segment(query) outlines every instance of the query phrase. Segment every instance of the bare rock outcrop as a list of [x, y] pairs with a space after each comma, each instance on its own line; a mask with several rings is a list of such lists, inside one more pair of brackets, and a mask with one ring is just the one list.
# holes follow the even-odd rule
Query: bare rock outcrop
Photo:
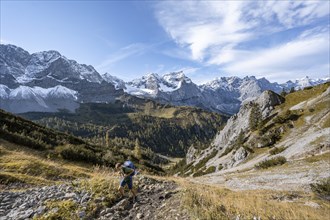
[[257, 99], [244, 103], [237, 114], [233, 115], [228, 121], [226, 125], [218, 134], [213, 141], [210, 147], [204, 150], [198, 155], [197, 154], [196, 150], [192, 149], [192, 146], [188, 151], [189, 153], [186, 161], [190, 161], [194, 160], [196, 164], [201, 160], [206, 157], [208, 153], [214, 149], [218, 151], [217, 155], [209, 160], [206, 164], [207, 167], [212, 166], [219, 167], [219, 163], [225, 168], [229, 168], [237, 165], [243, 161], [248, 156], [248, 152], [240, 145], [240, 138], [247, 139], [251, 132], [251, 119], [250, 121], [251, 114], [257, 114], [251, 109], [257, 108], [260, 115], [254, 115], [254, 117], [259, 117], [261, 121], [269, 116], [276, 105], [283, 103], [285, 99], [281, 96], [274, 92], [267, 90], [262, 93]]

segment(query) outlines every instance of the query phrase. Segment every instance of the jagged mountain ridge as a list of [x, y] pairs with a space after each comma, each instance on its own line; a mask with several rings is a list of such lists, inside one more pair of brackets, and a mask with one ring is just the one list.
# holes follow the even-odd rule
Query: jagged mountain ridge
[[[108, 73], [100, 74], [91, 65], [79, 64], [75, 60], [70, 60], [56, 51], [46, 51], [30, 54], [22, 48], [12, 45], [6, 45], [0, 44], [0, 94], [1, 108], [16, 113], [32, 111], [53, 112], [63, 109], [74, 111], [81, 102], [112, 102], [125, 92], [132, 95], [145, 98], [153, 99], [162, 103], [168, 103], [181, 106], [186, 105], [199, 107], [211, 111], [229, 114], [237, 113], [242, 102], [258, 97], [264, 90], [270, 90], [280, 93], [283, 89], [288, 90], [292, 87], [299, 88], [320, 84], [326, 80], [314, 80], [307, 77], [301, 80], [289, 81], [285, 84], [271, 83], [266, 78], [257, 79], [253, 76], [244, 78], [234, 77], [221, 77], [202, 85], [197, 85], [182, 72], [173, 72], [160, 76], [156, 73], [152, 73], [130, 82], [126, 82]], [[23, 96], [16, 95], [18, 90], [27, 94]], [[60, 88], [60, 92], [55, 92]], [[45, 94], [49, 92], [53, 94]]]
[[19, 113], [31, 111], [48, 112], [54, 112], [60, 109], [66, 109], [72, 111], [78, 107], [80, 102], [113, 102], [115, 98], [125, 93], [121, 89], [117, 89], [115, 84], [107, 82], [91, 65], [79, 64], [75, 60], [70, 60], [56, 51], [46, 51], [30, 54], [21, 48], [11, 45], [0, 45], [0, 74], [1, 94], [0, 96], [1, 108], [15, 113]]
[[196, 106], [208, 110], [222, 113], [233, 114], [237, 113], [242, 103], [257, 98], [263, 91], [270, 90], [279, 93], [284, 90], [289, 91], [292, 87], [296, 89], [301, 89], [310, 86], [318, 85], [327, 81], [327, 79], [311, 79], [307, 77], [299, 80], [295, 80], [295, 82], [289, 81], [283, 84], [269, 82], [267, 79], [263, 78], [258, 79], [253, 76], [241, 78], [237, 77], [222, 77], [201, 85], [196, 85], [192, 80], [185, 76], [183, 72], [174, 72], [160, 76], [156, 73], [152, 73], [127, 83], [124, 91], [132, 95], [150, 98], [163, 103], [170, 103], [176, 105], [183, 105]]

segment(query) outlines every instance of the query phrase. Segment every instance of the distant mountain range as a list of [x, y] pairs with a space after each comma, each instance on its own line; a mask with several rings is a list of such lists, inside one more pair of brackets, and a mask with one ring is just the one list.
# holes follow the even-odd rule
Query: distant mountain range
[[237, 113], [242, 102], [256, 98], [265, 90], [270, 90], [279, 93], [283, 90], [289, 91], [292, 87], [298, 89], [323, 83], [330, 79], [312, 79], [308, 77], [299, 80], [289, 81], [283, 84], [273, 83], [264, 78], [258, 79], [253, 76], [241, 78], [237, 77], [221, 77], [202, 85], [197, 85], [182, 72], [169, 73], [162, 76], [152, 73], [130, 82], [126, 82], [107, 73], [103, 74], [98, 73], [91, 65], [80, 64], [73, 60], [68, 59], [56, 51], [47, 51], [30, 54], [22, 48], [12, 45], [6, 45], [0, 44], [0, 108], [16, 113], [20, 113], [32, 111], [53, 112], [63, 109], [73, 111], [83, 102], [113, 102], [119, 97], [126, 93], [136, 96], [155, 100], [160, 102], [175, 105], [186, 105], [199, 107], [211, 111], [228, 114]]

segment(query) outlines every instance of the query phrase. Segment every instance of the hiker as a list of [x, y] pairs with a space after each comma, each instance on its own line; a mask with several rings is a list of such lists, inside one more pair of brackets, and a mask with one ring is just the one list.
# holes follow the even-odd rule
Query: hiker
[[135, 191], [133, 188], [133, 177], [135, 174], [135, 169], [134, 164], [130, 161], [126, 161], [123, 163], [117, 163], [116, 166], [116, 171], [118, 171], [123, 178], [122, 179], [120, 182], [120, 185], [118, 189], [123, 199], [124, 195], [124, 188], [126, 184], [131, 192], [133, 197], [133, 202], [137, 202], [137, 196]]

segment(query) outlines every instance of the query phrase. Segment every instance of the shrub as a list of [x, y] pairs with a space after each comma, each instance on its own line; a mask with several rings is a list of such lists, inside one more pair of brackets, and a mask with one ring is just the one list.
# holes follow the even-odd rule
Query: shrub
[[204, 169], [201, 169], [195, 173], [194, 172], [193, 177], [196, 177], [204, 175], [215, 172], [216, 171], [216, 167], [215, 166], [212, 166], [208, 167], [205, 171], [205, 167], [202, 168]]
[[303, 89], [304, 90], [309, 90], [313, 88], [313, 86], [308, 86]]
[[274, 148], [269, 151], [269, 152], [271, 155], [275, 155], [280, 153], [284, 151], [285, 149], [286, 151], [286, 147], [285, 147], [281, 146], [283, 147]]
[[226, 155], [231, 152], [234, 148], [236, 146], [232, 145], [228, 147], [225, 149], [225, 151], [218, 157], [220, 158]]
[[206, 162], [215, 157], [218, 151], [214, 149], [209, 155], [201, 160], [195, 165], [195, 169], [197, 169], [197, 170], [204, 166], [205, 166]]
[[15, 177], [8, 173], [9, 174], [4, 173], [0, 173], [0, 184], [2, 184], [6, 185], [10, 183], [12, 183], [25, 182], [21, 180], [20, 179]]
[[219, 171], [223, 169], [224, 168], [222, 164], [219, 164], [218, 169]]
[[307, 109], [310, 111], [308, 112], [312, 112], [311, 113], [315, 111], [315, 110], [316, 109], [312, 108]]
[[201, 170], [198, 171], [193, 174], [193, 177], [198, 177], [204, 175], [204, 172]]
[[284, 112], [284, 114], [279, 115], [274, 118], [274, 122], [280, 124], [282, 124], [286, 122], [291, 120], [292, 121], [296, 121], [301, 115], [298, 114], [297, 111], [294, 111], [288, 110]]
[[267, 168], [279, 165], [281, 165], [287, 162], [286, 158], [282, 156], [278, 156], [268, 160], [265, 160], [257, 164], [255, 167], [259, 169], [261, 168], [262, 169], [267, 169]]
[[215, 172], [216, 171], [216, 167], [214, 166], [209, 166], [211, 167], [207, 168], [208, 169], [204, 171], [204, 175]]
[[273, 129], [271, 130], [262, 136], [260, 137], [260, 141], [261, 147], [265, 147], [274, 145], [275, 143], [281, 139], [281, 134], [279, 129]]
[[68, 144], [68, 145], [61, 146], [56, 149], [57, 153], [63, 158], [69, 160], [80, 161], [92, 163], [98, 163], [102, 162], [99, 160], [101, 159], [95, 152], [90, 149], [89, 149], [84, 145], [72, 145]]
[[36, 140], [30, 137], [26, 136], [16, 133], [11, 133], [7, 131], [3, 130], [0, 130], [0, 134], [4, 139], [13, 143], [18, 144], [32, 148], [38, 150], [44, 150], [48, 148], [49, 148], [49, 146], [40, 140]]
[[324, 179], [317, 183], [313, 184], [310, 185], [313, 192], [315, 193], [322, 198], [328, 200], [330, 200], [330, 177], [326, 178], [328, 179]]

